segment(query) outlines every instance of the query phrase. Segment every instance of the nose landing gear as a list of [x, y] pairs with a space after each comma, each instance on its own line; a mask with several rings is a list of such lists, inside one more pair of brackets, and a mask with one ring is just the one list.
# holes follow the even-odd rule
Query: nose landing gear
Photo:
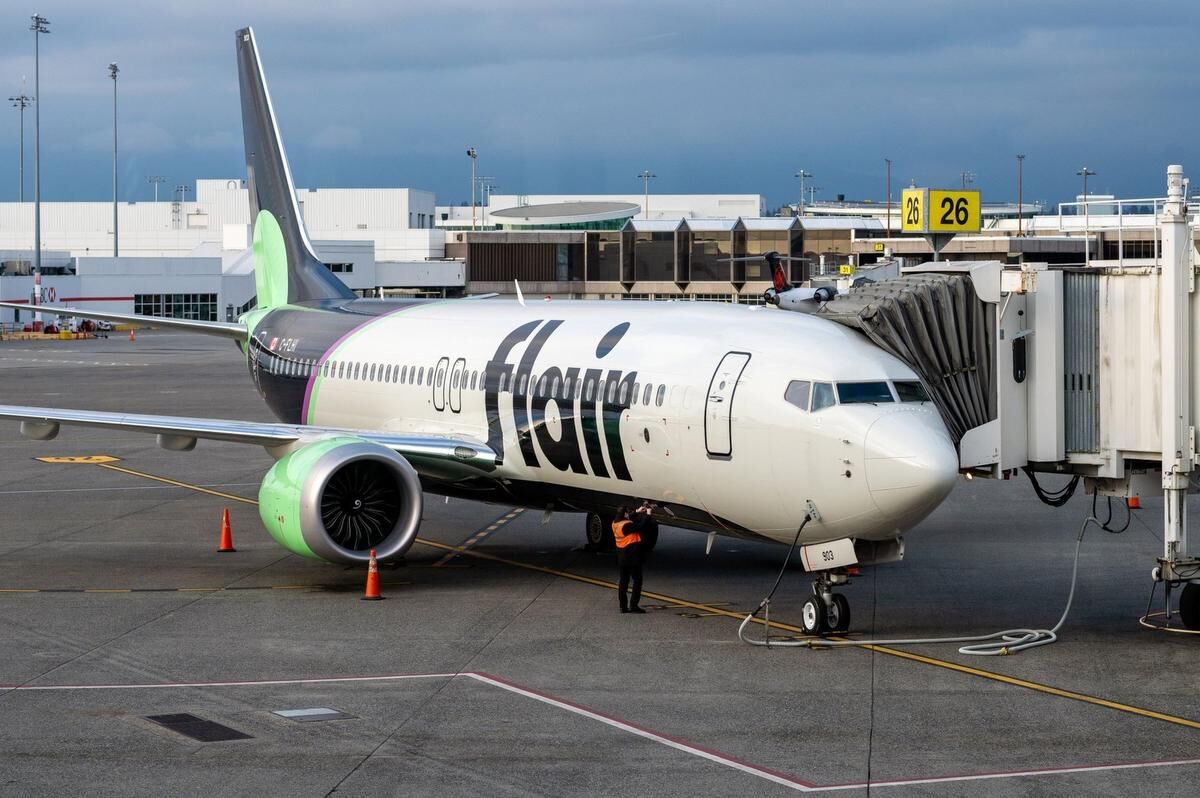
[[837, 569], [818, 573], [812, 584], [812, 594], [803, 604], [801, 610], [801, 627], [805, 633], [811, 635], [838, 634], [846, 632], [850, 625], [850, 611], [849, 602], [843, 594], [833, 592], [833, 587], [848, 584], [850, 576], [846, 569]]

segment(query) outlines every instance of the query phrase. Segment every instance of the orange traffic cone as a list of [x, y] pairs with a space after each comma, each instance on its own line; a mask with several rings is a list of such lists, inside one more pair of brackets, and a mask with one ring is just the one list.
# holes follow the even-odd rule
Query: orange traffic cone
[[1129, 510], [1137, 509], [1141, 509], [1140, 497], [1135, 495], [1128, 497], [1127, 502], [1127, 506]]
[[136, 341], [135, 331], [132, 327], [130, 330], [129, 336], [129, 340], [132, 342]]
[[218, 553], [224, 553], [237, 552], [233, 545], [229, 512], [228, 508], [224, 508]]
[[365, 592], [361, 600], [380, 600], [383, 598], [381, 594], [378, 567], [375, 551], [373, 548], [370, 553]]

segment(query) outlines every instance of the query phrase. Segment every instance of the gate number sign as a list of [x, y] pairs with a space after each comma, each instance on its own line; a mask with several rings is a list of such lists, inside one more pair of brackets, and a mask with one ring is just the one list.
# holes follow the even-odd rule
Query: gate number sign
[[913, 188], [902, 191], [901, 206], [902, 230], [907, 233], [966, 233], [979, 232], [981, 228], [979, 192], [974, 190], [945, 190], [921, 188]]

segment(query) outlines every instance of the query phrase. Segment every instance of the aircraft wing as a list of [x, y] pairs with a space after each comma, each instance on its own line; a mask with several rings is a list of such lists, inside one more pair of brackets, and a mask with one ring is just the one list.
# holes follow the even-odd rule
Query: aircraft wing
[[187, 451], [200, 439], [259, 445], [271, 450], [338, 436], [347, 436], [369, 441], [386, 447], [407, 458], [420, 475], [440, 479], [460, 479], [483, 475], [496, 467], [496, 453], [484, 443], [468, 438], [415, 433], [408, 434], [330, 427], [82, 410], [0, 405], [0, 417], [22, 421], [22, 434], [33, 439], [49, 440], [57, 436], [60, 424], [155, 434], [164, 448]]
[[230, 338], [244, 342], [249, 334], [244, 324], [160, 317], [104, 311], [97, 311], [57, 305], [33, 305], [25, 303], [0, 302], [0, 307], [63, 316], [69, 316], [123, 323], [132, 323], [154, 328], [173, 329]]

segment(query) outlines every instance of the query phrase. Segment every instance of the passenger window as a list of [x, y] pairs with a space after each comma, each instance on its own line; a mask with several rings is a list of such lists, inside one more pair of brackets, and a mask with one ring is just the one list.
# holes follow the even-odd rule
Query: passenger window
[[574, 386], [574, 400], [578, 401], [581, 399], [583, 386], [583, 380], [576, 378]]
[[877, 382], [837, 383], [838, 402], [843, 405], [850, 404], [869, 404], [890, 403], [895, 401], [887, 382], [881, 381]]
[[787, 386], [784, 397], [786, 401], [803, 410], [808, 410], [811, 390], [811, 383], [808, 381], [792, 380]]
[[820, 382], [813, 385], [812, 395], [811, 410], [815, 412], [835, 405], [833, 386], [829, 383]]
[[642, 404], [646, 406], [650, 406], [653, 386], [649, 382], [645, 386], [643, 395]]
[[542, 375], [538, 383], [537, 394], [539, 398], [544, 398], [546, 395], [546, 383], [547, 383], [545, 375]]
[[373, 363], [370, 366], [369, 378], [368, 376], [369, 381], [376, 381], [377, 369], [377, 364]]
[[636, 404], [640, 393], [640, 384], [635, 382], [632, 388], [632, 402]]
[[608, 381], [607, 396], [606, 402], [611, 405], [615, 402], [617, 385], [618, 385], [617, 380], [613, 379]]
[[382, 382], [391, 382], [391, 365], [389, 364], [384, 367]]
[[397, 365], [392, 365], [392, 383], [398, 383], [400, 378], [400, 374], [401, 368]]
[[923, 385], [920, 381], [912, 380], [914, 381], [895, 381], [894, 383], [900, 402], [929, 402], [931, 400]]
[[344, 378], [345, 365], [345, 361], [341, 361], [336, 364], [336, 378], [340, 379]]
[[623, 405], [625, 404], [628, 397], [630, 385], [626, 382], [621, 382], [618, 398], [618, 402]]
[[551, 384], [550, 393], [551, 397], [557, 398], [559, 395], [560, 379], [556, 376], [553, 380]]
[[505, 392], [506, 383], [506, 379], [507, 375], [501, 372], [499, 379], [498, 386], [498, 393], [502, 393]]
[[525, 396], [528, 385], [528, 375], [522, 375], [520, 380], [519, 387], [517, 391], [517, 396]]
[[416, 385], [423, 385], [424, 381], [424, 367], [420, 367], [419, 372], [418, 370]]
[[656, 405], [660, 407], [663, 405], [665, 397], [666, 389], [666, 384], [661, 384], [658, 389], [656, 396]]
[[586, 382], [585, 396], [585, 400], [589, 402], [593, 401], [594, 391], [595, 386], [593, 378], [588, 378]]
[[442, 387], [445, 381], [445, 370], [438, 370], [436, 377], [436, 387]]
[[470, 382], [470, 390], [475, 390], [477, 385], [477, 376], [478, 372], [473, 370], [471, 373]]

